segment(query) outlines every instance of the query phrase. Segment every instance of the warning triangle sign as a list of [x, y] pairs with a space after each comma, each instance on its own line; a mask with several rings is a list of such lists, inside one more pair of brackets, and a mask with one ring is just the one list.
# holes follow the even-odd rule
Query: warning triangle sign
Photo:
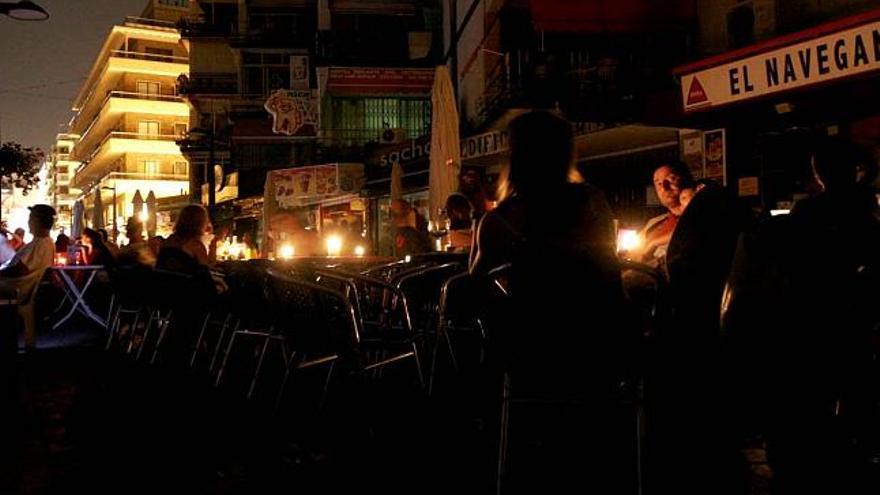
[[686, 103], [686, 107], [708, 102], [708, 97], [702, 85], [696, 77], [694, 77], [691, 82], [688, 92]]

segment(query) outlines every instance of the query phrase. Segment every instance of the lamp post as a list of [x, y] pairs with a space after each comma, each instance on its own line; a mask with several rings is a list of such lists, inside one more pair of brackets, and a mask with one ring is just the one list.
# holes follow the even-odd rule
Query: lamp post
[[116, 193], [116, 186], [102, 186], [101, 189], [104, 190], [112, 190], [113, 194], [112, 199], [112, 213], [113, 219], [112, 226], [112, 235], [114, 243], [117, 241], [118, 234], [117, 221], [117, 217], [116, 204], [117, 200]]
[[49, 13], [34, 2], [26, 0], [16, 2], [0, 2], [0, 13], [17, 20], [28, 21], [42, 21], [49, 18]]
[[199, 142], [203, 147], [206, 143], [208, 147], [208, 159], [205, 168], [204, 180], [208, 190], [208, 201], [207, 208], [209, 217], [213, 219], [213, 210], [215, 203], [215, 173], [214, 166], [216, 141], [213, 126], [206, 128], [197, 127], [190, 130], [188, 136], [188, 141], [193, 142]]

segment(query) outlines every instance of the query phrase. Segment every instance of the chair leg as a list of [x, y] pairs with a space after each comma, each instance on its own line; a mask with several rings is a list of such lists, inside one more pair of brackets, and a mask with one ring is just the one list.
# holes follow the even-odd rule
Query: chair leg
[[288, 381], [290, 376], [292, 367], [293, 367], [297, 357], [297, 352], [294, 350], [289, 359], [286, 360], [285, 372], [277, 394], [273, 411], [273, 414], [276, 414], [280, 408]]
[[203, 322], [201, 330], [198, 337], [190, 360], [189, 367], [192, 369], [194, 366], [201, 346], [203, 342], [206, 331], [211, 318], [211, 312], [207, 313]]
[[227, 365], [229, 357], [233, 348], [236, 336], [239, 333], [236, 329], [232, 334], [228, 345], [221, 365], [218, 371], [217, 377], [215, 381], [215, 387], [219, 387], [221, 383], [223, 375]]
[[335, 366], [336, 362], [335, 360], [330, 363], [318, 407], [318, 411], [321, 412], [323, 411], [327, 396], [329, 387]]
[[428, 379], [428, 387], [427, 394], [432, 397], [434, 381], [436, 373], [436, 366], [438, 351], [443, 330], [443, 324], [441, 323], [437, 329], [435, 341], [432, 350], [432, 354], [430, 362], [430, 367]]
[[136, 361], [139, 361], [143, 352], [143, 350], [146, 346], [150, 332], [153, 326], [153, 321], [160, 322], [156, 324], [161, 325], [161, 316], [158, 310], [153, 310], [150, 315], [150, 318], [147, 323], [145, 329], [138, 351], [135, 358]]
[[109, 329], [108, 336], [105, 346], [105, 351], [109, 351], [112, 345], [114, 335], [118, 332], [119, 328], [119, 311], [117, 310], [116, 314], [111, 318], [113, 319], [108, 320], [109, 324], [108, 325]]
[[231, 326], [232, 320], [231, 314], [224, 322], [217, 340], [209, 368], [209, 375], [213, 374], [214, 372], [221, 349], [226, 336], [227, 330], [232, 327], [233, 336], [237, 330], [238, 331], [241, 323], [241, 319], [236, 319], [235, 324]]
[[160, 331], [150, 362], [151, 365], [154, 364], [161, 346], [164, 341], [166, 334], [171, 323], [172, 313], [170, 310], [167, 315], [161, 320]]
[[500, 427], [499, 443], [498, 466], [496, 482], [496, 495], [501, 495], [504, 491], [504, 483], [506, 479], [508, 435], [510, 399], [509, 394], [509, 377], [505, 374], [503, 381]]
[[416, 342], [412, 342], [412, 346], [415, 366], [420, 387], [423, 392], [426, 388], [425, 380], [424, 378], [420, 360], [419, 355], [419, 351]]
[[249, 388], [247, 395], [247, 399], [250, 400], [252, 399], [263, 363], [270, 343], [272, 339], [269, 334], [264, 337], [264, 341], [251, 382]]

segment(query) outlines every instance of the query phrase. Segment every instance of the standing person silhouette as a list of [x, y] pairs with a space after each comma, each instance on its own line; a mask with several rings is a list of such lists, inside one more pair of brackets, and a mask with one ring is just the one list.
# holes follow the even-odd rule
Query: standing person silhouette
[[513, 429], [534, 435], [540, 447], [527, 453], [535, 461], [508, 467], [522, 492], [575, 491], [587, 481], [595, 489], [598, 478], [606, 481], [604, 493], [629, 492], [632, 479], [622, 472], [631, 466], [623, 459], [619, 411], [614, 411], [616, 385], [625, 372], [631, 338], [628, 325], [622, 324], [624, 299], [615, 249], [614, 231], [610, 208], [602, 192], [582, 181], [574, 166], [573, 134], [571, 124], [553, 113], [538, 111], [519, 116], [510, 123], [511, 154], [501, 185], [501, 202], [483, 217], [478, 228], [475, 251], [470, 269], [472, 274], [480, 278], [503, 263], [510, 263], [509, 304], [497, 309], [490, 323], [490, 340], [506, 376], [505, 381], [514, 395], [587, 400], [592, 406], [555, 417], [555, 421], [525, 423]]

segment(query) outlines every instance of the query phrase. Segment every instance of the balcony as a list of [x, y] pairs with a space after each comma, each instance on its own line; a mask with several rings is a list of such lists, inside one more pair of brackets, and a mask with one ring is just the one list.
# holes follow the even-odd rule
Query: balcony
[[189, 74], [189, 57], [118, 50], [112, 50], [109, 55], [107, 68], [107, 72], [127, 72], [139, 74], [148, 74], [175, 78], [181, 74]]
[[182, 37], [191, 39], [194, 38], [224, 38], [229, 37], [237, 32], [237, 23], [234, 19], [209, 21], [202, 15], [197, 17], [183, 18], [177, 24]]
[[177, 27], [174, 22], [156, 19], [152, 19], [133, 16], [126, 16], [124, 20], [126, 26], [131, 26], [157, 28], [164, 29], [162, 30], [176, 31]]
[[187, 77], [179, 79], [177, 89], [179, 94], [186, 95], [233, 95], [238, 93], [238, 76], [235, 74], [217, 73], [195, 73]]
[[393, 33], [380, 37], [367, 36], [356, 33], [331, 32], [322, 34], [319, 39], [316, 53], [318, 66], [366, 67], [434, 67], [439, 61], [441, 57], [441, 44], [437, 41], [439, 36], [433, 36], [432, 44], [425, 58], [410, 59], [408, 33]]
[[252, 29], [247, 32], [231, 36], [230, 42], [230, 46], [234, 48], [242, 48], [255, 47], [264, 48], [268, 47], [281, 48], [299, 48], [308, 49], [315, 46], [316, 34], [315, 30], [303, 30], [299, 31], [268, 29]]
[[171, 155], [182, 156], [179, 148], [176, 142], [181, 136], [173, 135], [140, 134], [133, 132], [110, 132], [104, 138], [82, 162], [72, 179], [71, 185], [77, 187], [83, 187], [101, 178], [112, 171], [117, 160], [128, 153], [133, 153], [149, 155]]

